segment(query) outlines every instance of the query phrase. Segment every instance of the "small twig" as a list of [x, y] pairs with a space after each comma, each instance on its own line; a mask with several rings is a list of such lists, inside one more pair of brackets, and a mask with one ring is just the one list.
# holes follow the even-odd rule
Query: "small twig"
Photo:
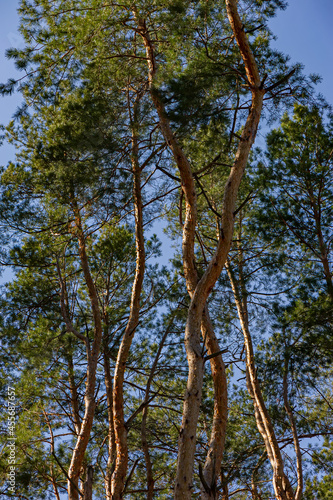
[[263, 24], [261, 24], [258, 26], [249, 30], [244, 30], [246, 34], [252, 33], [257, 30], [265, 26], [264, 22]]
[[124, 495], [129, 484], [135, 469], [140, 459], [136, 459], [134, 463], [127, 479], [124, 487], [123, 494]]
[[156, 169], [158, 169], [159, 170], [172, 179], [178, 182], [181, 182], [181, 179], [179, 177], [175, 176], [172, 174], [166, 171], [165, 169], [161, 167], [156, 165]]
[[218, 356], [221, 354], [223, 354], [229, 351], [229, 349], [227, 348], [222, 350], [221, 350], [217, 352], [207, 356], [204, 358], [204, 362], [208, 361], [208, 360]]
[[255, 198], [255, 197], [256, 196], [252, 197], [253, 191], [251, 191], [246, 198], [241, 204], [234, 212], [233, 215], [236, 216], [239, 211], [251, 200]]
[[216, 210], [215, 210], [210, 201], [202, 185], [199, 180], [197, 175], [194, 172], [193, 175], [197, 182], [201, 190], [201, 191], [205, 198], [207, 202], [209, 207], [216, 216], [219, 217], [220, 220], [221, 216]]
[[278, 86], [279, 86], [285, 82], [295, 73], [297, 68], [295, 68], [292, 70], [286, 75], [278, 81], [265, 89], [265, 92], [269, 92], [271, 91]]

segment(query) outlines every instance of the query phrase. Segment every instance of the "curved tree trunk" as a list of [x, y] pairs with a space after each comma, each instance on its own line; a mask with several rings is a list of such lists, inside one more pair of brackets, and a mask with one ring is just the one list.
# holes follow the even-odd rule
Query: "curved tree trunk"
[[[229, 263], [226, 266], [232, 288], [242, 330], [243, 331], [246, 354], [246, 359], [247, 379], [249, 392], [254, 402], [256, 420], [258, 429], [264, 440], [267, 453], [273, 469], [273, 483], [275, 494], [277, 500], [295, 500], [295, 496], [289, 480], [284, 471], [284, 466], [282, 456], [270, 417], [265, 404], [257, 376], [254, 357], [253, 345], [248, 323], [247, 297], [244, 284], [242, 280], [241, 267], [240, 270], [240, 276], [241, 284], [239, 286]], [[244, 293], [240, 293], [240, 287]]]
[[202, 473], [203, 479], [202, 478], [203, 486], [201, 496], [201, 500], [217, 499], [217, 479], [220, 473], [225, 444], [227, 420], [227, 381], [224, 362], [220, 353], [220, 348], [210, 319], [207, 304], [202, 319], [202, 335], [204, 339], [208, 357], [210, 357], [210, 362], [214, 387], [214, 410], [212, 426], [208, 452]]
[[113, 411], [114, 427], [116, 447], [116, 462], [114, 471], [111, 482], [111, 496], [112, 500], [119, 500], [123, 497], [123, 493], [127, 471], [128, 459], [127, 431], [124, 416], [124, 400], [123, 389], [126, 364], [134, 334], [138, 324], [140, 309], [140, 300], [143, 283], [145, 267], [145, 254], [143, 228], [143, 215], [141, 189], [141, 171], [138, 159], [139, 152], [137, 131], [138, 123], [138, 96], [134, 106], [134, 115], [132, 123], [132, 166], [134, 183], [133, 188], [133, 195], [135, 215], [136, 262], [136, 269], [132, 292], [130, 310], [130, 314], [126, 328], [118, 353], [114, 376], [113, 393]]
[[242, 56], [252, 94], [252, 104], [239, 144], [231, 171], [224, 189], [223, 206], [218, 244], [215, 253], [202, 278], [198, 281], [195, 265], [194, 244], [197, 216], [197, 202], [195, 185], [190, 163], [176, 139], [168, 121], [163, 104], [153, 83], [156, 73], [156, 64], [154, 48], [144, 19], [137, 19], [139, 32], [142, 37], [146, 51], [149, 73], [149, 83], [151, 91], [151, 97], [159, 117], [160, 126], [166, 141], [172, 152], [180, 173], [185, 201], [186, 211], [183, 229], [183, 264], [187, 288], [191, 299], [185, 330], [185, 345], [189, 369], [186, 393], [184, 398], [183, 415], [179, 441], [177, 467], [174, 495], [175, 500], [190, 500], [192, 493], [192, 482], [196, 441], [196, 432], [201, 400], [204, 368], [203, 352], [200, 341], [200, 332], [206, 301], [218, 278], [225, 263], [231, 245], [233, 230], [235, 205], [238, 191], [250, 150], [255, 138], [261, 113], [264, 93], [262, 89], [257, 66], [237, 11], [237, 2], [233, 0], [226, 0], [228, 17]]
[[[94, 339], [90, 348], [88, 340], [86, 340], [87, 361], [88, 363], [86, 377], [86, 389], [84, 398], [85, 408], [84, 416], [81, 423], [80, 430], [73, 453], [68, 473], [68, 494], [69, 500], [78, 500], [79, 496], [79, 491], [78, 484], [85, 454], [89, 440], [94, 418], [96, 404], [95, 397], [95, 392], [97, 365], [100, 352], [102, 337], [102, 325], [97, 292], [91, 274], [86, 251], [85, 238], [82, 226], [80, 212], [75, 199], [72, 202], [75, 219], [75, 228], [79, 246], [79, 254], [82, 268], [90, 300], [94, 325]], [[89, 497], [90, 488], [88, 488], [85, 500], [91, 500], [91, 496]]]

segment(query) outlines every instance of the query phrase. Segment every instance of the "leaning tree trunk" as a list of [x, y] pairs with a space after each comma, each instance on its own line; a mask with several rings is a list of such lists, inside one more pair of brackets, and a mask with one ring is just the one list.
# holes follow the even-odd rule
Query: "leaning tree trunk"
[[[284, 466], [281, 453], [272, 423], [265, 404], [258, 379], [254, 358], [254, 353], [251, 335], [249, 330], [247, 302], [247, 296], [244, 283], [240, 266], [240, 282], [239, 286], [232, 270], [229, 262], [226, 267], [232, 288], [240, 322], [244, 337], [244, 341], [246, 353], [247, 382], [249, 393], [254, 402], [256, 423], [259, 431], [263, 437], [268, 457], [271, 463], [273, 470], [273, 484], [275, 495], [277, 500], [295, 500], [295, 496], [289, 480], [284, 471]], [[239, 292], [241, 287], [243, 293]]]
[[200, 341], [200, 333], [206, 301], [220, 274], [225, 263], [231, 245], [233, 230], [235, 205], [238, 191], [250, 150], [255, 138], [261, 113], [264, 93], [261, 84], [257, 66], [237, 11], [237, 2], [233, 0], [226, 0], [228, 17], [245, 66], [246, 73], [252, 95], [252, 101], [250, 111], [244, 127], [231, 171], [224, 189], [223, 206], [218, 244], [214, 255], [201, 279], [197, 279], [195, 267], [194, 242], [197, 219], [197, 202], [195, 185], [190, 163], [178, 143], [172, 131], [162, 102], [154, 85], [156, 66], [154, 50], [145, 21], [138, 18], [138, 30], [143, 39], [146, 50], [149, 72], [149, 81], [152, 99], [159, 117], [160, 126], [167, 143], [171, 149], [180, 173], [185, 201], [186, 212], [183, 230], [183, 264], [187, 288], [191, 299], [185, 330], [185, 346], [189, 368], [187, 386], [184, 402], [182, 423], [180, 433], [174, 499], [179, 500], [190, 500], [192, 493], [192, 482], [196, 441], [196, 432], [201, 400], [204, 368], [203, 352]]
[[203, 469], [200, 473], [201, 477], [202, 487], [201, 500], [208, 500], [217, 498], [217, 479], [220, 473], [221, 466], [225, 444], [227, 420], [227, 380], [225, 368], [220, 349], [209, 315], [207, 304], [206, 305], [202, 320], [202, 334], [207, 351], [207, 357], [210, 358], [210, 362], [214, 387], [214, 410], [213, 419], [208, 451]]
[[[100, 352], [102, 337], [102, 325], [97, 292], [90, 270], [86, 251], [85, 238], [82, 226], [80, 212], [75, 199], [72, 202], [75, 218], [75, 230], [78, 240], [80, 261], [90, 300], [94, 326], [94, 338], [91, 348], [87, 339], [77, 333], [76, 336], [81, 337], [85, 340], [87, 356], [86, 389], [84, 398], [85, 410], [83, 418], [81, 422], [80, 431], [73, 452], [68, 474], [68, 496], [69, 500], [78, 500], [80, 495], [79, 490], [79, 480], [85, 454], [89, 440], [93, 422], [96, 407], [95, 392], [97, 365]], [[85, 489], [84, 500], [91, 500], [92, 490], [90, 486], [92, 479], [92, 469], [89, 473], [88, 483]], [[75, 329], [69, 325], [67, 319], [66, 324], [70, 332]]]
[[136, 261], [136, 269], [132, 292], [129, 318], [127, 323], [122, 341], [118, 353], [114, 375], [113, 392], [113, 410], [114, 428], [116, 447], [116, 463], [111, 482], [111, 496], [112, 500], [119, 500], [123, 498], [123, 493], [127, 471], [128, 461], [127, 428], [126, 428], [124, 414], [124, 393], [123, 393], [125, 369], [133, 337], [139, 321], [140, 305], [140, 300], [143, 283], [145, 267], [145, 255], [143, 225], [143, 214], [141, 190], [141, 171], [138, 159], [139, 150], [138, 143], [138, 119], [137, 115], [138, 109], [138, 97], [134, 106], [134, 115], [132, 123], [132, 162], [133, 178], [134, 182], [133, 187], [133, 194], [135, 217]]

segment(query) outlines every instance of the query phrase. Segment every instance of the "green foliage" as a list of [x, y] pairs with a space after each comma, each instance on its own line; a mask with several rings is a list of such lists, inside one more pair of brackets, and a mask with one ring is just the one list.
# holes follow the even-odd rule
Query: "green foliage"
[[[144, 216], [146, 271], [141, 297], [139, 322], [125, 370], [125, 412], [129, 449], [129, 471], [126, 498], [137, 500], [146, 498], [146, 464], [142, 442], [143, 407], [146, 411], [146, 433], [157, 499], [171, 499], [187, 367], [183, 337], [189, 300], [185, 285], [179, 240], [185, 207], [174, 159], [158, 126], [158, 119], [149, 94], [146, 53], [137, 29], [137, 17], [145, 18], [156, 52], [157, 77], [153, 91], [162, 99], [173, 130], [193, 169], [198, 195], [198, 222], [195, 246], [197, 274], [202, 276], [216, 245], [217, 220], [223, 208], [222, 192], [233, 162], [251, 97], [244, 67], [226, 15], [225, 2], [157, 0], [111, 4], [96, 0], [65, 1], [21, 0], [20, 11], [24, 49], [9, 49], [7, 54], [26, 75], [20, 82], [10, 81], [0, 89], [4, 95], [18, 86], [25, 102], [4, 133], [16, 148], [16, 159], [1, 172], [0, 214], [4, 259], [14, 272], [13, 280], [2, 287], [0, 346], [1, 404], [5, 407], [7, 384], [15, 386], [17, 396], [16, 447], [17, 494], [24, 498], [54, 498], [54, 489], [66, 491], [66, 476], [77, 437], [77, 420], [83, 420], [88, 363], [86, 346], [94, 342], [95, 328], [91, 294], [82, 260], [82, 240], [96, 294], [104, 333], [96, 376], [96, 411], [83, 466], [94, 466], [94, 496], [105, 498], [104, 478], [109, 456], [108, 439], [111, 427], [108, 419], [107, 366], [113, 378], [119, 348], [130, 312], [131, 294], [136, 267], [135, 210], [133, 199], [133, 161], [140, 166]], [[280, 443], [291, 443], [291, 430], [282, 402], [282, 380], [287, 370], [288, 395], [302, 439], [313, 434], [332, 435], [331, 405], [332, 299], [330, 291], [332, 216], [332, 118], [318, 100], [317, 106], [295, 105], [293, 117], [285, 113], [280, 128], [268, 134], [266, 157], [259, 162], [260, 152], [254, 151], [241, 187], [235, 214], [235, 237], [228, 261], [247, 301], [261, 387]], [[258, 486], [262, 500], [272, 497], [270, 466], [254, 418], [253, 404], [246, 390], [243, 341], [228, 279], [224, 271], [209, 300], [211, 315], [226, 363], [229, 380], [229, 415], [226, 447], [221, 473], [217, 480], [218, 489], [239, 500], [250, 498], [252, 481]], [[313, 88], [297, 67], [285, 88], [280, 82], [291, 70], [287, 57], [271, 49], [268, 21], [285, 2], [278, 0], [239, 0], [240, 15], [267, 89], [266, 115], [277, 116], [281, 102], [287, 107], [296, 96], [303, 103]], [[214, 393], [210, 369], [207, 362], [198, 432], [193, 495], [200, 495], [199, 465], [205, 461], [214, 408]], [[331, 444], [328, 439], [313, 452], [305, 499], [328, 499], [331, 482]], [[175, 247], [170, 265], [163, 265], [159, 240], [153, 233], [155, 220], [172, 236]], [[1, 418], [0, 476], [5, 479], [8, 468], [4, 414]], [[9, 497], [8, 484], [1, 478], [0, 495]], [[138, 153], [133, 150], [133, 133], [138, 134]], [[325, 461], [329, 464], [324, 472], [319, 468]]]

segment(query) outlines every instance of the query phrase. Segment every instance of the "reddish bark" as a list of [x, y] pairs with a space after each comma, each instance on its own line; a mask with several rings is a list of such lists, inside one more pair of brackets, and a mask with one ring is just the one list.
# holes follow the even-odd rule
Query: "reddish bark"
[[264, 440], [267, 454], [272, 466], [273, 472], [273, 486], [277, 500], [295, 500], [295, 496], [289, 480], [284, 471], [284, 466], [282, 456], [271, 420], [265, 404], [257, 376], [254, 358], [254, 354], [252, 340], [249, 328], [248, 320], [247, 297], [246, 293], [241, 293], [239, 288], [244, 289], [244, 285], [242, 281], [242, 274], [240, 270], [240, 278], [241, 282], [239, 286], [231, 268], [230, 264], [227, 264], [227, 269], [234, 296], [240, 322], [244, 337], [244, 341], [246, 354], [247, 383], [249, 392], [254, 404], [257, 427]]
[[134, 183], [133, 190], [133, 196], [135, 215], [136, 260], [136, 269], [132, 292], [130, 310], [130, 314], [118, 353], [114, 376], [113, 393], [113, 414], [116, 449], [116, 462], [114, 471], [111, 482], [111, 496], [112, 500], [119, 500], [123, 497], [123, 493], [127, 471], [128, 461], [127, 431], [124, 416], [124, 402], [123, 389], [126, 364], [134, 334], [139, 321], [140, 305], [140, 300], [144, 276], [145, 266], [145, 254], [143, 228], [143, 215], [141, 191], [141, 170], [138, 161], [137, 113], [137, 108], [138, 104], [136, 102], [134, 110], [134, 116], [132, 126], [132, 166]]
[[[86, 382], [86, 387], [84, 399], [85, 409], [84, 415], [81, 424], [80, 430], [73, 453], [68, 473], [68, 494], [69, 500], [79, 500], [79, 479], [83, 463], [85, 453], [89, 440], [94, 417], [96, 404], [95, 397], [96, 373], [102, 338], [102, 322], [99, 307], [98, 296], [90, 270], [86, 250], [85, 237], [82, 225], [80, 212], [75, 199], [72, 202], [75, 219], [75, 232], [77, 236], [79, 247], [79, 255], [83, 273], [89, 296], [94, 324], [94, 338], [91, 347], [86, 340], [87, 363]], [[84, 500], [90, 500], [87, 496]]]
[[149, 81], [152, 99], [159, 117], [160, 127], [176, 161], [180, 173], [185, 201], [185, 219], [183, 227], [183, 264], [187, 288], [191, 299], [185, 330], [185, 345], [189, 369], [187, 386], [184, 401], [182, 425], [180, 433], [175, 490], [175, 500], [189, 500], [191, 495], [197, 425], [201, 400], [204, 362], [200, 339], [200, 333], [206, 301], [219, 276], [226, 261], [232, 239], [236, 198], [251, 147], [255, 138], [262, 108], [264, 92], [261, 88], [258, 70], [237, 11], [237, 5], [234, 0], [226, 1], [228, 16], [243, 59], [252, 94], [252, 102], [250, 112], [244, 127], [230, 175], [224, 189], [223, 206], [218, 244], [214, 255], [201, 279], [198, 280], [195, 267], [194, 244], [197, 215], [197, 206], [195, 184], [189, 161], [175, 138], [166, 115], [163, 104], [154, 88], [154, 79], [156, 72], [156, 64], [153, 46], [144, 20], [138, 19], [138, 30], [142, 37], [145, 46], [149, 71]]

